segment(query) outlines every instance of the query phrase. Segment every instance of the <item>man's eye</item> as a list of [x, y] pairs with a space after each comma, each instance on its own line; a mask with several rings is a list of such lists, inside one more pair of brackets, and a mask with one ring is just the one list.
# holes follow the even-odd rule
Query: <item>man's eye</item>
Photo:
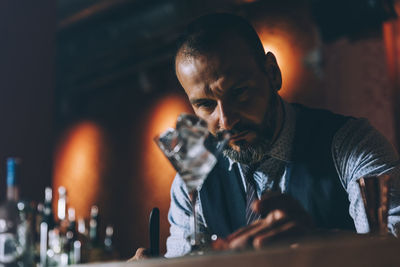
[[199, 108], [208, 109], [206, 110], [213, 109], [215, 107], [215, 103], [210, 101], [211, 102], [205, 101], [203, 102], [201, 102], [197, 104], [197, 107]]

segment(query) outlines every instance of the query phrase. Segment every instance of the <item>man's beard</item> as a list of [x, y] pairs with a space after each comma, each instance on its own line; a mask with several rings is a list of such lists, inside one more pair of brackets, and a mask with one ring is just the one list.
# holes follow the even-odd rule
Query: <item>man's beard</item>
[[277, 101], [272, 100], [271, 102], [273, 103], [271, 113], [265, 115], [263, 121], [260, 126], [252, 124], [243, 124], [239, 123], [234, 127], [233, 132], [239, 133], [248, 130], [256, 132], [256, 139], [250, 143], [243, 140], [243, 141], [240, 140], [234, 144], [241, 149], [238, 151], [229, 146], [224, 149], [223, 154], [228, 157], [232, 160], [243, 164], [250, 165], [257, 163], [263, 160], [263, 159], [270, 150], [274, 141], [273, 139], [277, 128], [277, 118], [278, 114], [277, 109]]
[[228, 157], [232, 160], [243, 164], [250, 165], [260, 162], [265, 156], [267, 151], [271, 150], [271, 140], [266, 139], [262, 139], [250, 144], [247, 143], [242, 145], [240, 144], [236, 144], [240, 147], [240, 151], [237, 151], [230, 147], [229, 146], [223, 150], [223, 154]]

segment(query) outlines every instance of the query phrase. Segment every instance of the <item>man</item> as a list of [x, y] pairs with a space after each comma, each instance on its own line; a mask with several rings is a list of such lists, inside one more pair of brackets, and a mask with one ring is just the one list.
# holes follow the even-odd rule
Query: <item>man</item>
[[[353, 229], [360, 233], [369, 232], [369, 227], [356, 180], [363, 176], [389, 173], [393, 174], [392, 195], [389, 213], [389, 230], [397, 236], [400, 219], [399, 194], [398, 156], [388, 141], [365, 120], [346, 117], [322, 110], [311, 109], [283, 101], [278, 94], [282, 81], [279, 67], [273, 54], [269, 52], [265, 54], [261, 41], [252, 27], [242, 18], [228, 14], [211, 14], [200, 18], [191, 23], [179, 43], [175, 59], [176, 75], [185, 91], [196, 115], [204, 119], [208, 124], [209, 131], [214, 135], [224, 130], [229, 130], [234, 134], [223, 156], [205, 182], [199, 195], [199, 219], [204, 233], [217, 235], [222, 241], [225, 248], [261, 247], [281, 238], [288, 237], [315, 227], [327, 229]], [[171, 204], [168, 218], [171, 225], [166, 257], [183, 256], [191, 250], [187, 238], [190, 233], [190, 221], [191, 209], [188, 194], [182, 179], [177, 174], [171, 189]]]

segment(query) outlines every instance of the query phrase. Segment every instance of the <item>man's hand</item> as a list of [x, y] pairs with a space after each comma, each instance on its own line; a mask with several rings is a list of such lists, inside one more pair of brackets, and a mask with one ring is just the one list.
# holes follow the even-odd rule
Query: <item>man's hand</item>
[[146, 248], [142, 248], [142, 247], [137, 249], [135, 255], [126, 262], [131, 262], [139, 260], [146, 259], [150, 258], [149, 252]]
[[213, 245], [214, 248], [218, 250], [233, 249], [242, 249], [250, 247], [259, 248], [263, 247], [274, 241], [296, 237], [309, 231], [313, 228], [313, 224], [311, 218], [298, 202], [288, 195], [274, 192], [275, 193], [270, 192], [262, 196], [261, 200], [255, 201], [252, 206], [253, 210], [261, 214], [262, 219], [255, 221], [249, 225], [240, 229], [226, 238], [225, 240], [217, 240]]

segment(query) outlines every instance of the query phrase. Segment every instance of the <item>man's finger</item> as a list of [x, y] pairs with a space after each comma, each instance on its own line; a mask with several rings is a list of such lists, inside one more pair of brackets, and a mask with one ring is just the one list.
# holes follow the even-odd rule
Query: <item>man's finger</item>
[[292, 237], [300, 233], [300, 230], [296, 222], [292, 221], [283, 224], [278, 227], [271, 229], [266, 230], [264, 233], [260, 233], [253, 239], [253, 243], [252, 243], [254, 248], [261, 248], [269, 244], [274, 241], [281, 240], [288, 237]]
[[142, 247], [137, 249], [135, 255], [126, 262], [131, 262], [143, 259], [148, 259], [149, 257], [149, 251], [145, 248]]
[[263, 223], [262, 220], [258, 220], [256, 221], [255, 221], [249, 225], [238, 230], [227, 237], [226, 240], [229, 242], [234, 239], [250, 231], [255, 228], [260, 226]]
[[253, 240], [255, 236], [257, 236], [261, 233], [267, 232], [277, 227], [279, 227], [283, 224], [287, 222], [287, 217], [280, 211], [274, 211], [269, 214], [266, 219], [259, 220], [250, 227], [245, 228], [236, 233], [234, 237], [230, 237], [229, 242], [229, 248], [234, 249], [243, 249], [247, 247], [252, 245]]
[[293, 218], [304, 220], [311, 220], [311, 218], [308, 218], [305, 210], [296, 200], [289, 196], [289, 195], [269, 192], [269, 193], [264, 194], [260, 200], [255, 202], [252, 207], [254, 211], [260, 213], [262, 217], [264, 217], [274, 210], [280, 210], [286, 213], [286, 214], [290, 214]]
[[254, 236], [263, 229], [265, 228], [265, 225], [261, 224], [257, 224], [257, 226], [250, 228], [251, 229], [246, 228], [246, 231], [242, 231], [242, 233], [229, 241], [229, 248], [232, 249], [244, 249], [250, 246], [251, 246], [252, 241]]

